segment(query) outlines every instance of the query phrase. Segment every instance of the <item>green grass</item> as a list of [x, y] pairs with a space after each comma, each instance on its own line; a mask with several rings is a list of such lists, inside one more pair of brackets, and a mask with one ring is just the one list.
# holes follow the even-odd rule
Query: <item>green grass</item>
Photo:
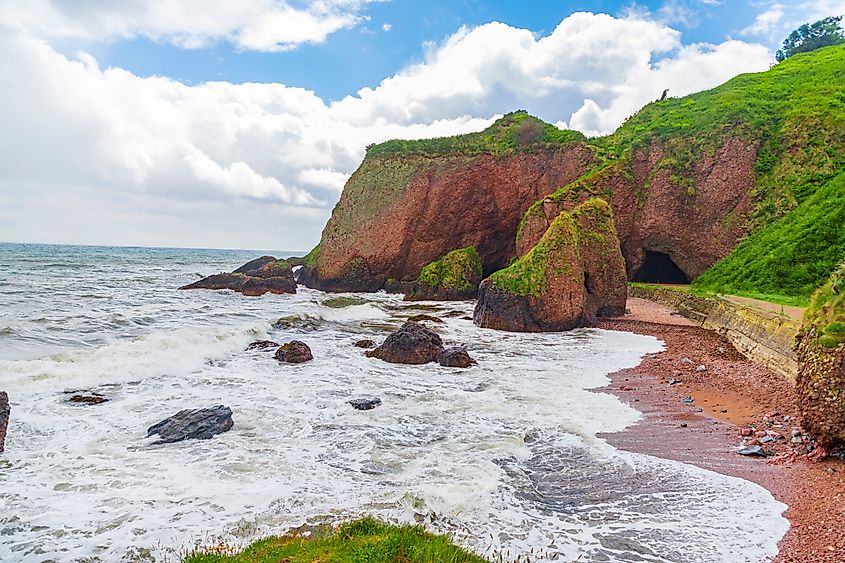
[[304, 258], [304, 265], [309, 268], [315, 265], [319, 256], [320, 244], [317, 244]]
[[475, 247], [470, 246], [464, 248], [453, 250], [437, 261], [428, 264], [422, 268], [417, 281], [432, 287], [453, 290], [467, 290], [477, 286], [482, 277], [482, 265], [480, 257]]
[[819, 344], [827, 348], [835, 348], [845, 341], [845, 260], [833, 273], [827, 281], [813, 296], [812, 301], [805, 315], [804, 325], [806, 329], [815, 328], [819, 337]]
[[845, 256], [845, 172], [824, 185], [796, 208], [782, 218], [754, 233], [739, 245], [728, 257], [716, 264], [694, 281], [693, 286], [698, 289], [730, 294], [745, 295], [750, 293], [768, 295], [789, 296], [805, 303], [816, 289], [821, 286]]
[[373, 157], [391, 155], [424, 155], [428, 156], [493, 154], [499, 157], [514, 154], [520, 151], [541, 149], [551, 147], [555, 148], [566, 143], [585, 140], [584, 135], [575, 131], [561, 130], [530, 115], [522, 109], [505, 115], [483, 131], [456, 136], [417, 140], [393, 140], [368, 147], [366, 157]]
[[306, 538], [295, 535], [268, 538], [257, 542], [236, 553], [225, 544], [183, 557], [183, 563], [389, 563], [483, 563], [485, 560], [454, 545], [444, 536], [430, 534], [420, 527], [388, 525], [372, 518], [364, 518], [343, 525], [315, 538]]

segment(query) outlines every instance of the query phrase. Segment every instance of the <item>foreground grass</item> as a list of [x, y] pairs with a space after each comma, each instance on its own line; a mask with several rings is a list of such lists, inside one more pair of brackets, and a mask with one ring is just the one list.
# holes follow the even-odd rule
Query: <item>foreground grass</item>
[[454, 545], [444, 536], [430, 534], [418, 526], [393, 526], [368, 517], [339, 526], [322, 536], [306, 538], [294, 535], [268, 538], [249, 545], [238, 553], [233, 554], [228, 546], [218, 546], [190, 554], [183, 559], [183, 563], [346, 563], [425, 563], [432, 562], [455, 563], [482, 563], [487, 561]]

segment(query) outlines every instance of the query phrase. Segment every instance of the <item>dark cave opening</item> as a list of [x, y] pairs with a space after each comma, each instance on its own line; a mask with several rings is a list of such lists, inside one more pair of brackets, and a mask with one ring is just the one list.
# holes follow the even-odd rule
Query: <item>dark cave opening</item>
[[645, 259], [641, 266], [637, 269], [631, 281], [649, 283], [680, 284], [687, 284], [691, 282], [687, 276], [672, 260], [669, 255], [661, 252], [651, 251], [645, 251]]

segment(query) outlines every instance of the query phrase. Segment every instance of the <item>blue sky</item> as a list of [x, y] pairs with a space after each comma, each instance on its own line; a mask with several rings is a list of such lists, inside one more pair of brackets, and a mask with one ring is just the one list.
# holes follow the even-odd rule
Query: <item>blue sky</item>
[[[659, 18], [668, 5], [673, 11], [663, 18], [673, 27], [684, 32], [685, 42], [717, 43], [732, 37], [739, 37], [765, 7], [761, 2], [742, 0], [725, 0], [720, 3], [695, 0], [668, 2], [657, 0], [639, 2], [600, 0], [591, 2], [558, 0], [500, 1], [465, 0], [392, 0], [370, 4], [363, 13], [369, 19], [358, 26], [337, 31], [323, 44], [305, 44], [294, 50], [280, 53], [264, 53], [240, 50], [225, 42], [203, 49], [187, 49], [147, 39], [111, 42], [84, 46], [104, 65], [122, 67], [142, 76], [163, 75], [191, 84], [213, 80], [224, 80], [232, 82], [279, 82], [312, 90], [328, 102], [353, 94], [363, 86], [375, 87], [382, 79], [421, 59], [427, 44], [440, 42], [462, 26], [476, 26], [496, 20], [543, 35], [549, 32], [566, 16], [579, 10], [622, 15], [635, 11], [648, 12]], [[757, 37], [774, 48], [779, 42], [766, 37]], [[67, 47], [80, 47], [79, 42]]]
[[806, 21], [845, 13], [845, 0], [674, 0], [630, 1], [332, 0], [38, 0], [0, 0], [0, 76], [15, 78], [0, 83], [0, 241], [309, 250], [316, 243], [347, 178], [360, 164], [368, 144], [395, 138], [435, 137], [480, 130], [504, 113], [522, 108], [553, 124], [594, 136], [607, 134], [668, 87], [673, 97], [712, 88], [739, 74], [764, 71], [774, 63], [774, 51], [791, 29]]

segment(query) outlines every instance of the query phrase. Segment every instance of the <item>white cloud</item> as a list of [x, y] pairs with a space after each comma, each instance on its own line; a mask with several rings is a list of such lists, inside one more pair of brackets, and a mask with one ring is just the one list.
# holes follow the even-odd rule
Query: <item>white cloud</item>
[[361, 14], [362, 7], [375, 0], [312, 0], [303, 8], [294, 7], [286, 0], [242, 0], [235, 2], [228, 0], [132, 0], [128, 1], [96, 0], [4, 0], [0, 5], [0, 18], [8, 24], [44, 37], [82, 39], [92, 41], [143, 37], [187, 48], [201, 48], [218, 41], [225, 41], [242, 50], [271, 51], [289, 50], [303, 43], [321, 43], [333, 32], [353, 26], [365, 18]]
[[384, 32], [388, 32], [391, 31], [392, 28], [392, 24], [388, 23], [386, 23], [382, 25], [382, 29]]
[[[481, 129], [499, 114], [523, 107], [547, 120], [595, 134], [610, 132], [643, 104], [658, 97], [665, 87], [677, 96], [716, 85], [741, 72], [766, 69], [772, 54], [760, 46], [732, 40], [718, 45], [682, 45], [680, 33], [658, 22], [580, 13], [571, 15], [546, 37], [496, 22], [471, 29], [463, 28], [439, 45], [431, 45], [423, 61], [339, 101], [328, 104], [309, 90], [278, 84], [232, 84], [220, 81], [189, 86], [165, 77], [142, 78], [120, 68], [101, 69], [89, 54], [67, 59], [32, 31], [0, 26], [0, 76], [15, 78], [0, 83], [0, 240], [45, 240], [84, 242], [309, 248], [315, 241], [345, 179], [359, 164], [367, 144], [388, 139], [441, 136]], [[233, 208], [223, 231], [218, 228], [227, 208]]]
[[764, 11], [757, 15], [754, 22], [740, 33], [746, 35], [751, 35], [768, 34], [782, 21], [784, 14], [784, 6], [781, 4], [773, 4]]

